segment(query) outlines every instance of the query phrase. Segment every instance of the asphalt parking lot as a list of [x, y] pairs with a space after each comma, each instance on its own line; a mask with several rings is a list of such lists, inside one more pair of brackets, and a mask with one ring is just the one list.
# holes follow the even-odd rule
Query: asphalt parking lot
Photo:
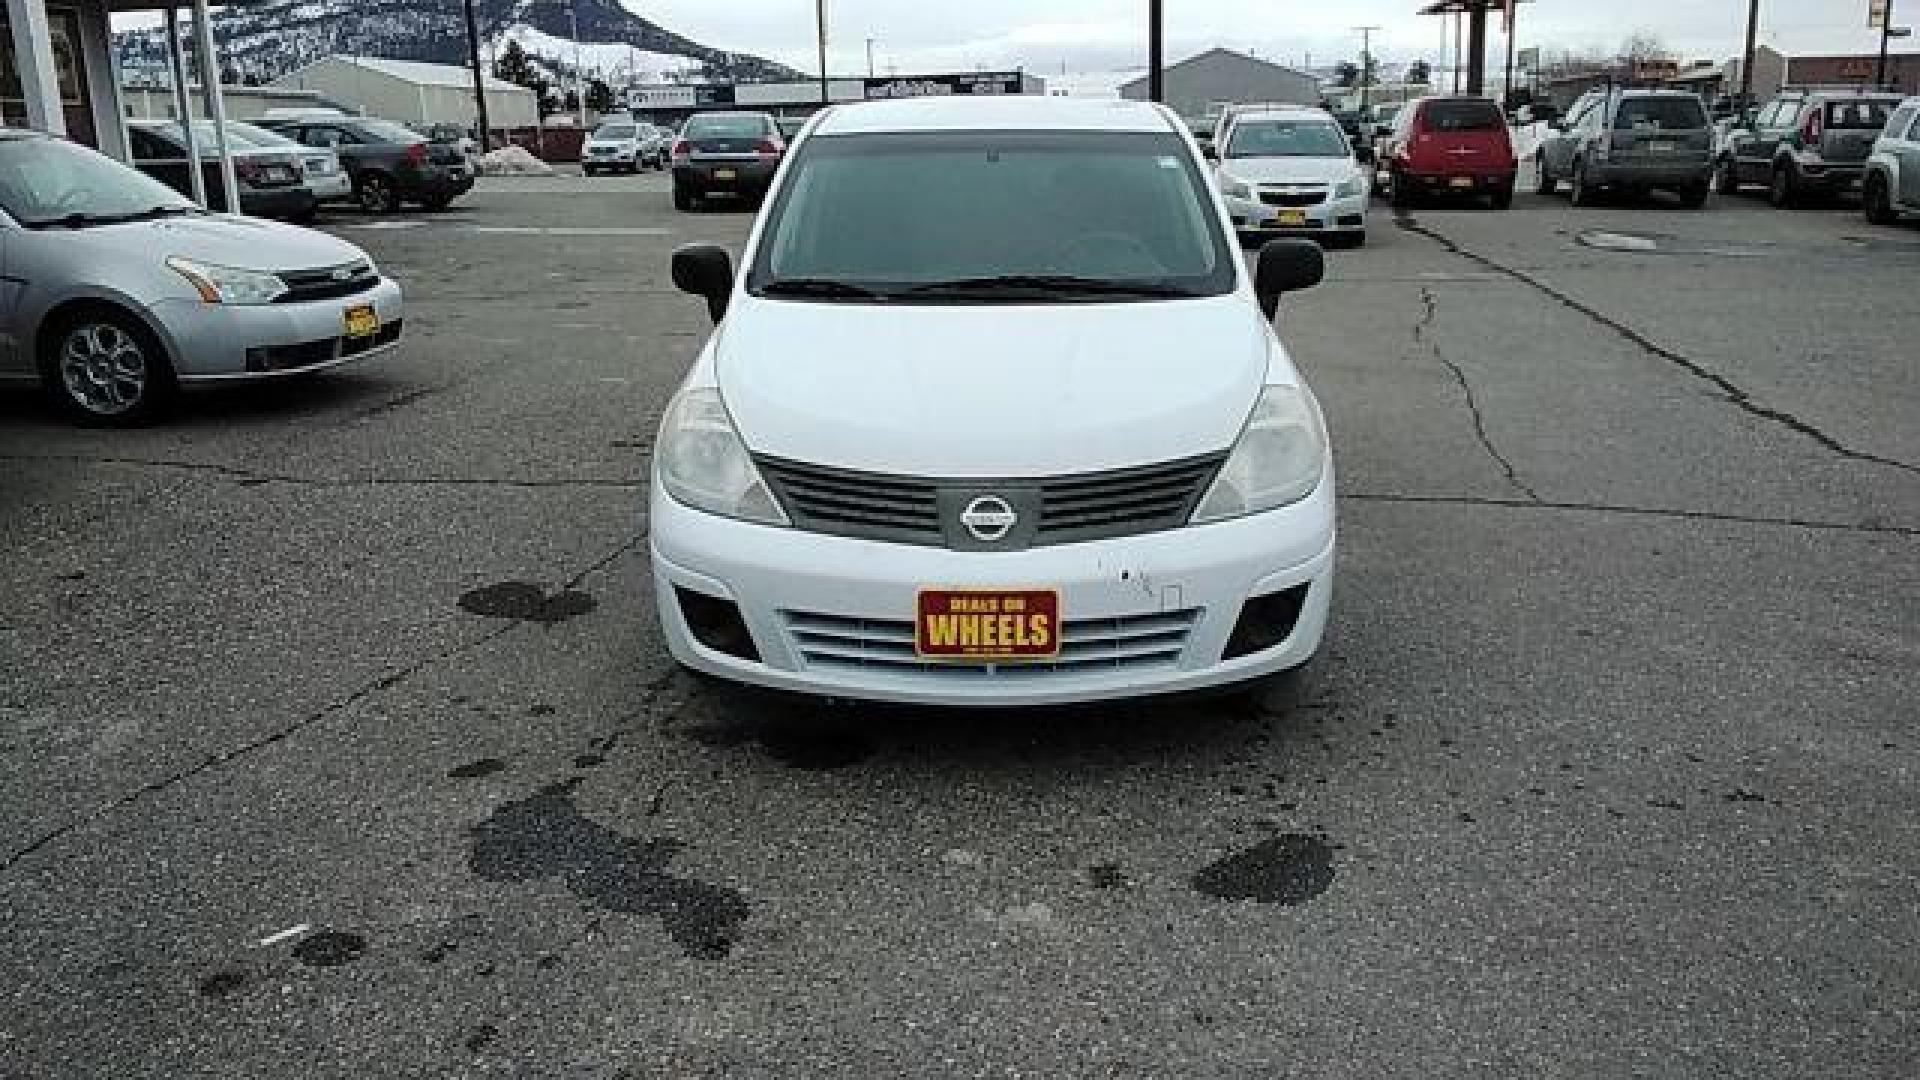
[[330, 220], [408, 288], [408, 343], [398, 356], [315, 380], [196, 396], [171, 424], [127, 433], [64, 428], [24, 392], [0, 397], [0, 894], [0, 1075], [25, 1077], [973, 1075], [1899, 1077], [1919, 1058], [1920, 698], [1920, 227], [1871, 228], [1852, 207], [1776, 213], [1757, 199], [1585, 209], [1524, 194], [1509, 213], [1434, 207], [1397, 221], [1377, 202], [1368, 247], [1331, 253], [1329, 282], [1283, 306], [1282, 331], [1326, 407], [1341, 474], [1343, 563], [1327, 650], [1302, 686], [1258, 698], [990, 715], [798, 704], [720, 691], [675, 672], [654, 628], [641, 504], [653, 426], [708, 327], [702, 305], [667, 282], [673, 245], [744, 240], [744, 213], [673, 214], [661, 177], [492, 180], [446, 215]]

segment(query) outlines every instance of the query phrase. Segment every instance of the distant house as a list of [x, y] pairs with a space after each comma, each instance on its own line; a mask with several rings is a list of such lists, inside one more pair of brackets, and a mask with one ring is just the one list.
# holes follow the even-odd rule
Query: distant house
[[[1310, 105], [1319, 103], [1322, 94], [1319, 80], [1310, 74], [1224, 48], [1215, 48], [1167, 67], [1163, 73], [1165, 101], [1180, 116], [1195, 120], [1219, 112], [1223, 104], [1281, 102]], [[1120, 86], [1120, 97], [1131, 100], [1148, 100], [1150, 83], [1144, 75]]]
[[[477, 122], [471, 68], [379, 58], [335, 55], [309, 65], [273, 81], [272, 87], [312, 91], [351, 104], [368, 115], [411, 124], [456, 124], [468, 128]], [[497, 128], [533, 127], [539, 122], [537, 98], [531, 89], [488, 76], [485, 81], [490, 126]]]

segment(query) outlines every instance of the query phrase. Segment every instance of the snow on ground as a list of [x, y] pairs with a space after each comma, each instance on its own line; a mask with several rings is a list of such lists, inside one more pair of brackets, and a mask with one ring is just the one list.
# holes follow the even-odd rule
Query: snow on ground
[[554, 176], [554, 170], [525, 149], [516, 145], [496, 150], [479, 157], [479, 170], [482, 175], [493, 176]]
[[1120, 87], [1144, 75], [1144, 69], [1132, 70], [1103, 71], [1060, 74], [1050, 74], [1036, 70], [1032, 74], [1044, 79], [1047, 93], [1052, 96], [1116, 99], [1120, 97]]
[[[689, 57], [645, 51], [620, 43], [582, 42], [579, 47], [579, 63], [589, 75], [598, 73], [612, 81], [627, 83], [630, 74], [641, 82], [660, 82], [668, 74], [700, 68], [700, 61]], [[502, 40], [514, 40], [530, 53], [570, 67], [574, 63], [575, 45], [570, 39], [551, 36], [525, 24], [515, 24], [502, 35]]]

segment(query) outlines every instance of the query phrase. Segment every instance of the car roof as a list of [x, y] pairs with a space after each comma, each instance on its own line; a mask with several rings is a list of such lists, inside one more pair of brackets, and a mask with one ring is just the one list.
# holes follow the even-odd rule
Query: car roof
[[1333, 123], [1335, 118], [1326, 110], [1308, 106], [1293, 106], [1256, 109], [1233, 114], [1232, 119], [1234, 123], [1262, 119], [1300, 118], [1319, 119]]
[[970, 130], [1065, 130], [1133, 132], [1172, 132], [1184, 130], [1162, 106], [1133, 101], [1016, 95], [964, 95], [872, 101], [831, 107], [814, 132], [815, 136], [883, 132], [961, 131]]

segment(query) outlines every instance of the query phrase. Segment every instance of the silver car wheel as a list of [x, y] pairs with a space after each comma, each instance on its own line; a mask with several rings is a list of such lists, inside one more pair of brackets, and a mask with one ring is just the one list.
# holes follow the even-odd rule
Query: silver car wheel
[[70, 330], [62, 346], [59, 358], [60, 377], [67, 393], [74, 403], [90, 413], [101, 416], [121, 415], [138, 406], [147, 392], [148, 360], [139, 342], [118, 326], [102, 322], [84, 322]]

